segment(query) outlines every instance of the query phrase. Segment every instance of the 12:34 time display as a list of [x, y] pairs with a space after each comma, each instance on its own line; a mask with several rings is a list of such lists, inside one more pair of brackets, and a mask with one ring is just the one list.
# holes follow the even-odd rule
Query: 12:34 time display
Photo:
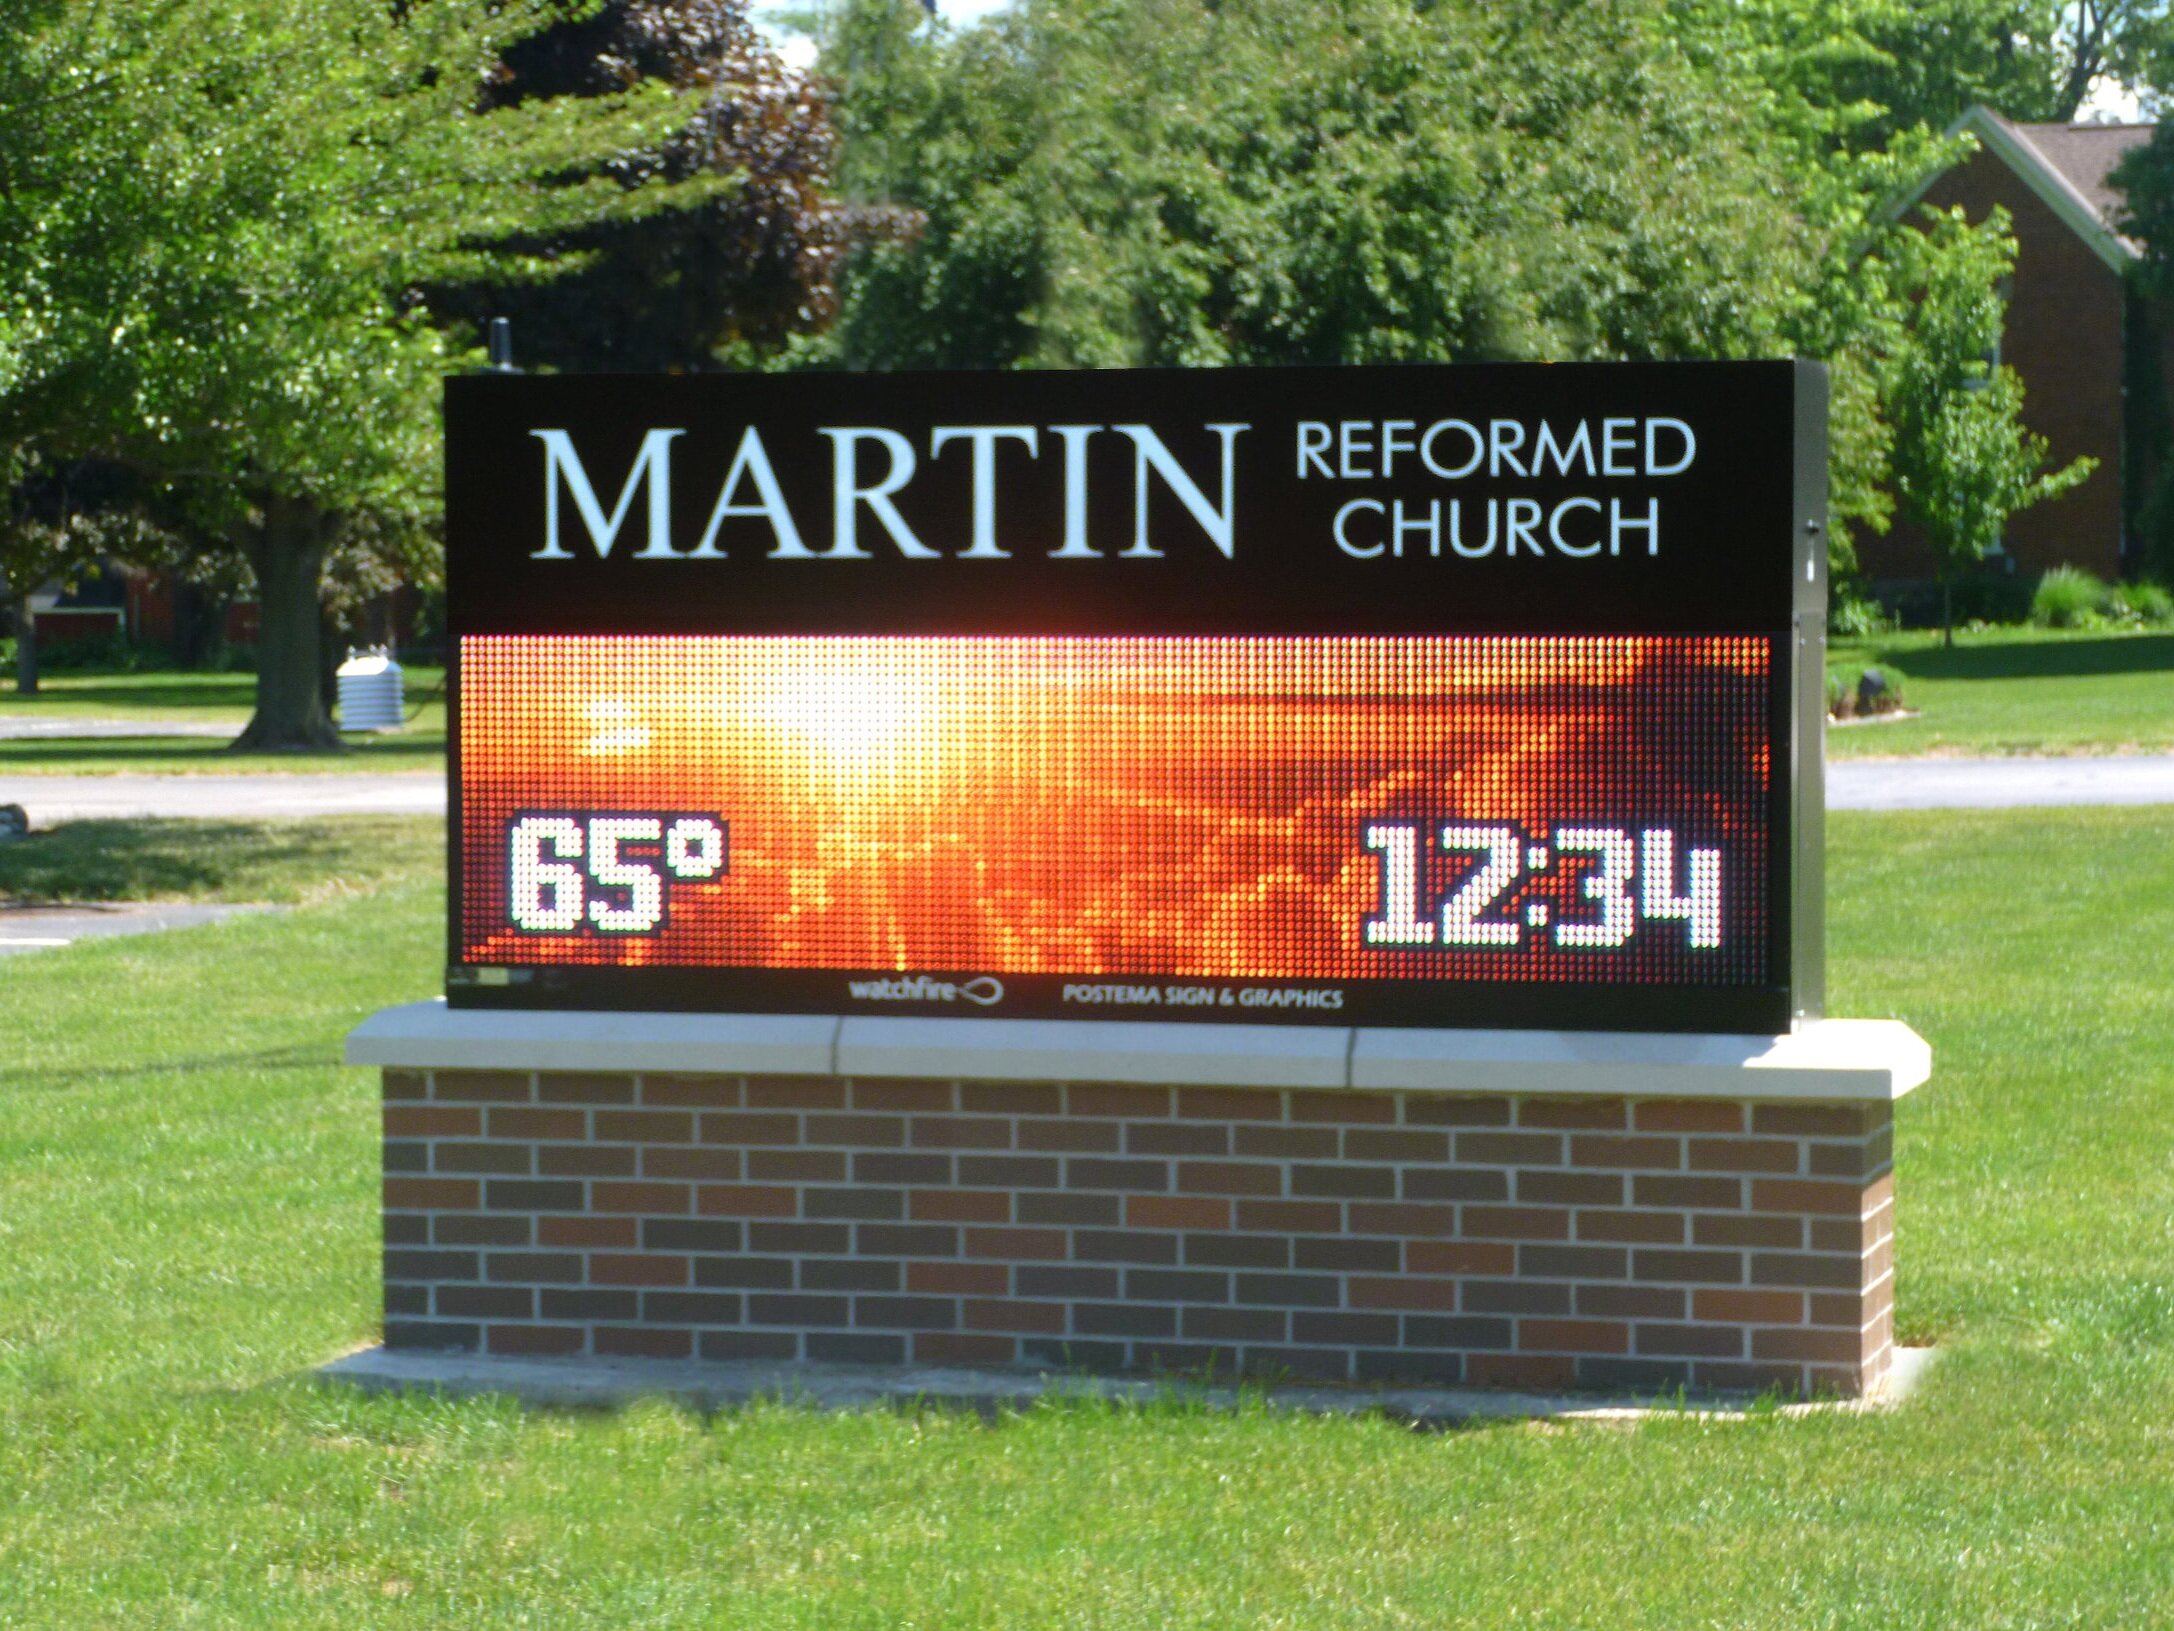
[[[1515, 948], [1545, 934], [1559, 949], [1605, 951], [1625, 946], [1646, 922], [1681, 923], [1691, 949], [1719, 949], [1723, 934], [1723, 862], [1719, 848], [1690, 847], [1679, 869], [1677, 833], [1671, 828], [1563, 825], [1539, 842], [1513, 824], [1373, 818], [1363, 825], [1363, 846], [1380, 858], [1380, 909], [1362, 922], [1363, 943], [1382, 950]], [[1430, 850], [1469, 858], [1460, 881], [1434, 904], [1423, 899]], [[1576, 870], [1578, 912], [1565, 916], [1532, 889], [1536, 880]]]

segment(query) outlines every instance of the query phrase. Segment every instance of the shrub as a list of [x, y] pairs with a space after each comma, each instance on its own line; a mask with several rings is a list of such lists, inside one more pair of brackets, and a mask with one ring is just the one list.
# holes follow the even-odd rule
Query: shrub
[[2160, 584], [2149, 582], [2132, 582], [2116, 586], [2113, 591], [2114, 599], [2128, 619], [2147, 626], [2166, 626], [2174, 623], [2174, 594]]
[[1894, 628], [1894, 621], [1877, 601], [1866, 597], [1846, 595], [1835, 601], [1831, 611], [1829, 630], [1831, 636], [1840, 639], [1863, 639], [1889, 632]]
[[[2030, 614], [2032, 582], [2005, 572], [1986, 572], [1957, 578], [1951, 587], [1953, 612], [1958, 628], [1975, 623], [1994, 626], [2025, 623]], [[1906, 629], [1941, 628], [1943, 597], [1938, 583], [1928, 581], [1890, 586], [1880, 596], [1898, 628]]]
[[2111, 588], [2084, 570], [2071, 566], [2059, 566], [2048, 571], [2040, 580], [2031, 600], [2030, 621], [2035, 626], [2059, 629], [2078, 629], [2102, 626], [2116, 605]]
[[38, 661], [41, 671], [61, 672], [99, 670], [127, 671], [139, 666], [136, 649], [123, 633], [100, 633], [60, 638], [45, 636], [39, 640]]

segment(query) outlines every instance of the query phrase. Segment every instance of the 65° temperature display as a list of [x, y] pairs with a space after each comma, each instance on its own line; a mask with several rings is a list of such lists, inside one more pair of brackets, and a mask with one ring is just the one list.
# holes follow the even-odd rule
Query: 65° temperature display
[[715, 880], [727, 867], [727, 824], [707, 815], [530, 813], [515, 817], [506, 833], [508, 917], [513, 928], [534, 935], [580, 934], [641, 935], [661, 929], [666, 921], [668, 892], [675, 883]]

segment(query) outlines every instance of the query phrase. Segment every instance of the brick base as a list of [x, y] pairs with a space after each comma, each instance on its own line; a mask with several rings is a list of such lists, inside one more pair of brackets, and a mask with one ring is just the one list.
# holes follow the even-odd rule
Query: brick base
[[385, 1341], [392, 1348], [456, 1348], [496, 1353], [1061, 1366], [1104, 1372], [1170, 1370], [1340, 1381], [1652, 1389], [1681, 1385], [1858, 1394], [1884, 1375], [1892, 1354], [1891, 1108], [1885, 1103], [1563, 1098], [772, 1077], [385, 1071]]

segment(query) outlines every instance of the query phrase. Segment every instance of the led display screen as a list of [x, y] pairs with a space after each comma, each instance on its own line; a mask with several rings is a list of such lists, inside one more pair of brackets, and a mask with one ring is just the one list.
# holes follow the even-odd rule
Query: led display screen
[[669, 381], [477, 378], [449, 388], [450, 605], [456, 676], [450, 997], [465, 1004], [1360, 1024], [1777, 1030], [1817, 1001], [1804, 866], [1805, 651], [1817, 634], [1817, 372], [1769, 364]]

